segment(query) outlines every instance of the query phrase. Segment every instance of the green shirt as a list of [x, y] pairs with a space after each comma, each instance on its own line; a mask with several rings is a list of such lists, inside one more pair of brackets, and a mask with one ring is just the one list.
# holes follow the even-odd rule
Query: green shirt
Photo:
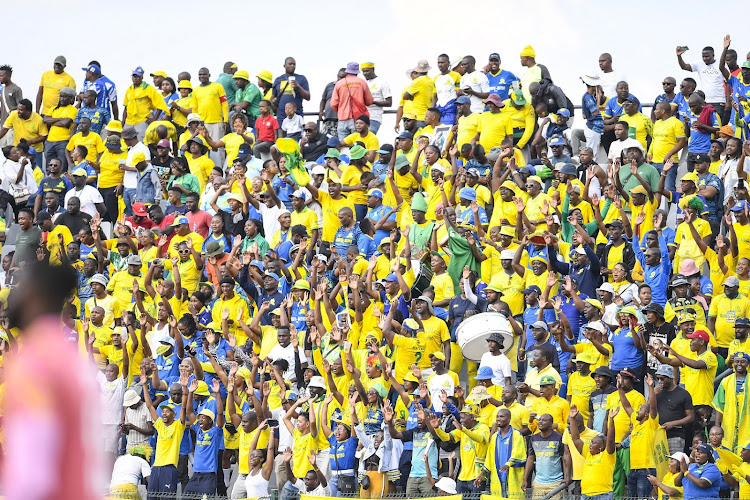
[[253, 243], [257, 243], [258, 247], [258, 256], [260, 260], [261, 258], [267, 254], [270, 248], [269, 244], [264, 237], [258, 234], [253, 238], [248, 237], [250, 236], [246, 236], [243, 240], [241, 248], [241, 252], [245, 252], [247, 250], [251, 247]]
[[216, 83], [219, 83], [224, 88], [227, 99], [228, 104], [230, 105], [236, 101], [236, 93], [238, 92], [238, 88], [234, 79], [231, 74], [221, 73], [217, 79]]
[[[190, 192], [201, 193], [199, 181], [194, 175], [188, 173], [176, 179], [175, 176], [171, 176], [168, 182], [168, 188], [175, 184], [182, 186]], [[184, 191], [181, 196], [181, 199], [183, 203], [186, 201], [186, 194]]]
[[244, 112], [251, 118], [256, 119], [259, 115], [260, 117], [259, 104], [262, 98], [260, 90], [255, 84], [248, 82], [244, 89], [237, 89], [234, 102], [239, 103], [246, 101], [250, 103]]

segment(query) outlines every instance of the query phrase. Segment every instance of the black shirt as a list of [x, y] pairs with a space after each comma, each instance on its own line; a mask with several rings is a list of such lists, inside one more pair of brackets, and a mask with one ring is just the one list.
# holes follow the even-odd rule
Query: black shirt
[[15, 259], [17, 263], [24, 262], [31, 262], [37, 260], [36, 252], [40, 245], [42, 233], [41, 229], [33, 225], [29, 230], [19, 232], [15, 242]]
[[325, 133], [318, 132], [315, 138], [306, 142], [302, 147], [301, 150], [302, 155], [305, 161], [312, 162], [316, 161], [319, 157], [326, 153], [328, 149], [327, 142], [329, 138]]
[[244, 227], [249, 217], [241, 210], [236, 214], [222, 210], [218, 213], [223, 217], [225, 230], [234, 235], [244, 235]]
[[57, 225], [65, 225], [70, 231], [72, 236], [75, 238], [83, 227], [88, 227], [92, 218], [91, 215], [84, 212], [80, 212], [76, 215], [73, 215], [68, 212], [64, 212], [57, 216], [55, 223]]
[[[693, 406], [692, 397], [688, 391], [676, 385], [675, 390], [669, 391], [663, 390], [657, 394], [657, 408], [659, 416], [659, 423], [662, 424], [673, 421], [680, 420], [686, 416], [686, 410], [692, 410]], [[667, 438], [678, 437], [682, 437], [686, 434], [684, 428], [681, 426], [666, 430]]]

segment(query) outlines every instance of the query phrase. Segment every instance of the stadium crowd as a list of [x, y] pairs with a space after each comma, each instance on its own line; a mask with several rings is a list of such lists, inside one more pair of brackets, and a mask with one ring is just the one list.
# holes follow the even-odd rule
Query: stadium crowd
[[[317, 102], [293, 58], [286, 58], [282, 75], [249, 72], [228, 61], [214, 82], [207, 68], [175, 77], [137, 67], [123, 93], [93, 60], [73, 77], [62, 55], [42, 77], [34, 103], [23, 95], [8, 64], [0, 67], [1, 204], [3, 208], [0, 335], [3, 367], [36, 348], [13, 312], [14, 300], [34, 301], [24, 290], [40, 270], [69, 278], [58, 327], [64, 346], [90, 364], [102, 408], [92, 413], [102, 431], [96, 443], [104, 453], [111, 496], [125, 498], [166, 494], [226, 495], [232, 499], [266, 497], [276, 488], [284, 500], [300, 495], [365, 497], [491, 494], [513, 499], [530, 495], [604, 500], [616, 497], [750, 498], [750, 411], [746, 383], [750, 352], [750, 201], [749, 190], [750, 56], [740, 61], [727, 34], [718, 55], [708, 46], [694, 59], [677, 46], [675, 67], [694, 74], [680, 81], [665, 75], [662, 89], [639, 89], [637, 98], [609, 54], [601, 54], [598, 74], [582, 74], [580, 88], [562, 91], [528, 45], [510, 71], [496, 52], [487, 58], [438, 56], [407, 69], [412, 83], [394, 93], [373, 62], [348, 63], [322, 92], [316, 120], [302, 114]], [[495, 327], [473, 359], [462, 346], [481, 330], [460, 326], [479, 314]], [[394, 144], [377, 139], [386, 108], [397, 108]], [[3, 400], [28, 386], [20, 370], [7, 377], [1, 369]]]

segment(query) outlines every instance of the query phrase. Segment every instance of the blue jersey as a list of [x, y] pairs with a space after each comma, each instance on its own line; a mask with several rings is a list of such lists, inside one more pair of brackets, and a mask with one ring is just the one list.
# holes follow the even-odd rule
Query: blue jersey
[[508, 70], [500, 70], [496, 75], [489, 71], [486, 75], [489, 83], [489, 94], [497, 94], [503, 101], [509, 99], [512, 84], [521, 80]]
[[[381, 205], [378, 207], [369, 209], [366, 215], [366, 217], [376, 223], [381, 220], [391, 211], [392, 207], [385, 205]], [[382, 229], [379, 229], [375, 231], [373, 239], [376, 245], [378, 245], [382, 239], [389, 236], [390, 232]], [[396, 213], [395, 211], [388, 216], [387, 221], [396, 222]]]
[[83, 85], [82, 92], [85, 92], [89, 90], [93, 90], [97, 93], [96, 101], [96, 105], [107, 110], [111, 115], [111, 103], [117, 101], [117, 93], [115, 85], [112, 81], [103, 75], [93, 82], [85, 80]]
[[[711, 145], [712, 134], [698, 129], [692, 128], [692, 123], [698, 120], [699, 116], [694, 114], [689, 108], [685, 115], [688, 118], [691, 125], [690, 131], [690, 135], [688, 143], [688, 153], [708, 153]], [[716, 112], [711, 114], [711, 126], [717, 128], [721, 126], [721, 122]]]
[[211, 428], [206, 431], [202, 430], [197, 420], [192, 427], [196, 433], [196, 439], [193, 468], [195, 472], [209, 473], [216, 472], [217, 468], [218, 452], [223, 443], [223, 428], [219, 428], [214, 424]]

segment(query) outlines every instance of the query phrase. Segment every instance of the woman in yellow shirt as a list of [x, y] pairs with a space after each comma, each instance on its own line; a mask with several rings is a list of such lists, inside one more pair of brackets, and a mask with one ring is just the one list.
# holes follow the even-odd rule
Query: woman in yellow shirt
[[233, 132], [225, 135], [220, 139], [214, 141], [210, 136], [206, 128], [201, 128], [201, 134], [214, 152], [225, 146], [226, 150], [226, 158], [224, 167], [227, 168], [231, 165], [238, 154], [240, 146], [245, 143], [251, 144], [255, 142], [252, 133], [247, 134], [248, 122], [246, 115], [238, 113], [233, 116], [232, 123]]
[[178, 82], [177, 89], [180, 97], [170, 102], [170, 108], [172, 120], [177, 130], [177, 136], [179, 137], [184, 131], [187, 124], [187, 115], [192, 114], [191, 101], [192, 83], [188, 80], [182, 80]]
[[203, 137], [197, 136], [187, 141], [188, 154], [185, 155], [189, 168], [190, 173], [198, 179], [200, 192], [204, 190], [209, 177], [214, 167], [214, 162], [208, 157], [208, 148]]
[[343, 168], [341, 179], [342, 185], [342, 191], [354, 205], [357, 220], [362, 220], [366, 215], [368, 209], [367, 204], [367, 185], [361, 180], [364, 173], [370, 170], [367, 164], [367, 157], [368, 149], [356, 144], [350, 148], [350, 164]]
[[669, 456], [668, 471], [660, 481], [657, 477], [651, 475], [647, 476], [650, 483], [664, 493], [669, 496], [669, 500], [681, 500], [683, 496], [683, 486], [675, 486], [675, 478], [680, 472], [680, 462], [684, 461], [688, 462], [689, 458], [684, 452], [677, 452]]

